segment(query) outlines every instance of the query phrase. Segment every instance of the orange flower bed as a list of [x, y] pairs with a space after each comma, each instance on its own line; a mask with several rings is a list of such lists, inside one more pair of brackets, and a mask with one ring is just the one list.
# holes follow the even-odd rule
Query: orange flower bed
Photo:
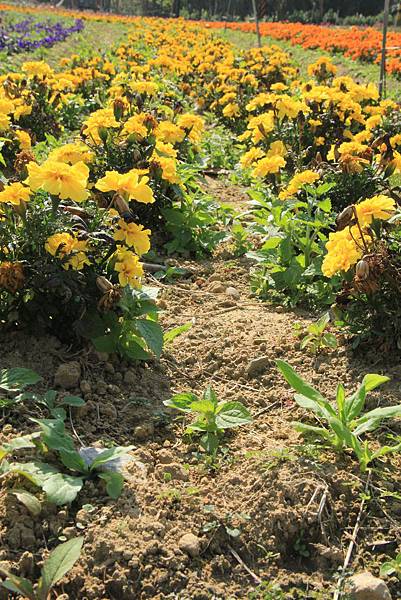
[[[326, 52], [341, 53], [354, 60], [359, 60], [369, 62], [376, 62], [380, 60], [382, 37], [381, 31], [373, 28], [360, 28], [356, 27], [346, 28], [341, 28], [317, 25], [306, 25], [299, 23], [270, 22], [260, 24], [261, 34], [279, 40], [285, 40], [294, 45], [299, 45], [306, 49], [320, 49]], [[396, 47], [400, 49], [390, 50], [387, 65], [388, 72], [401, 75], [401, 32], [389, 32], [387, 45], [391, 48]], [[244, 23], [208, 22], [207, 26], [211, 28], [228, 28], [245, 32], [255, 32], [255, 23]]]

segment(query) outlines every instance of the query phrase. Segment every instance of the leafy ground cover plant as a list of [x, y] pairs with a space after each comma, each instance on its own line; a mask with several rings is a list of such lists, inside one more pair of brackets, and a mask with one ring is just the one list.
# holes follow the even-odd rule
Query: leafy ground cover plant
[[[25, 478], [44, 492], [48, 501], [57, 505], [69, 504], [74, 501], [88, 478], [98, 477], [105, 482], [107, 492], [110, 497], [116, 498], [121, 494], [124, 482], [123, 469], [125, 464], [131, 460], [128, 453], [134, 447], [113, 447], [106, 449], [101, 449], [94, 447], [81, 448], [76, 450], [74, 441], [65, 428], [63, 420], [59, 419], [31, 419], [40, 426], [40, 431], [23, 437], [15, 438], [9, 443], [2, 446], [0, 450], [1, 470], [3, 474], [15, 474]], [[8, 462], [7, 457], [12, 455], [19, 449], [28, 449], [36, 452], [36, 458], [30, 462]], [[40, 461], [48, 452], [52, 452], [56, 460], [55, 463]]]
[[211, 455], [215, 455], [219, 446], [222, 436], [226, 430], [250, 423], [252, 422], [252, 416], [246, 407], [240, 402], [231, 402], [219, 401], [213, 389], [209, 385], [200, 400], [195, 394], [189, 393], [183, 393], [174, 395], [171, 399], [164, 401], [164, 405], [197, 417], [185, 430], [187, 434], [201, 434], [200, 444], [204, 451]]
[[389, 576], [394, 575], [401, 579], [401, 551], [394, 559], [386, 562], [381, 565], [380, 570], [380, 576]]
[[32, 370], [24, 368], [13, 368], [0, 370], [0, 392], [6, 392], [6, 398], [0, 398], [0, 407], [7, 407], [16, 404], [20, 402], [29, 401], [46, 407], [52, 417], [65, 419], [66, 415], [64, 407], [82, 407], [85, 403], [82, 398], [74, 396], [66, 396], [59, 398], [60, 393], [54, 390], [49, 390], [43, 394], [40, 394], [24, 391], [28, 387], [40, 382], [42, 378]]
[[25, 578], [20, 577], [0, 566], [0, 572], [8, 578], [0, 583], [5, 589], [18, 594], [30, 600], [47, 600], [50, 596], [51, 591], [55, 584], [69, 571], [70, 571], [79, 558], [84, 540], [83, 537], [78, 537], [61, 544], [51, 551], [47, 559], [45, 560], [41, 569], [41, 576], [35, 587], [31, 581]]
[[307, 348], [312, 354], [316, 354], [320, 351], [326, 348], [333, 349], [337, 347], [337, 340], [334, 334], [326, 330], [330, 322], [330, 313], [326, 312], [316, 321], [307, 326], [306, 329], [299, 323], [294, 324], [295, 335], [299, 338], [301, 338], [300, 348], [303, 349]]
[[299, 422], [294, 424], [295, 428], [304, 435], [309, 434], [322, 439], [336, 450], [341, 452], [346, 449], [353, 451], [357, 457], [362, 471], [366, 471], [371, 462], [381, 457], [401, 450], [401, 442], [393, 446], [382, 446], [375, 450], [371, 449], [367, 440], [361, 441], [361, 435], [375, 431], [383, 420], [401, 415], [401, 405], [379, 408], [364, 413], [365, 400], [368, 393], [388, 381], [388, 377], [375, 374], [367, 374], [356, 392], [347, 397], [343, 385], [339, 383], [336, 393], [336, 403], [333, 405], [298, 375], [289, 364], [281, 360], [276, 361], [277, 366], [287, 382], [296, 392], [294, 399], [299, 406], [314, 413], [321, 424], [317, 426]]

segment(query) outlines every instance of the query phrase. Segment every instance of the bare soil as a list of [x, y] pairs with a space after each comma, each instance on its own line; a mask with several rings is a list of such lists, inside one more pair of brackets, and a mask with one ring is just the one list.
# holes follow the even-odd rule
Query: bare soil
[[[308, 415], [294, 404], [293, 395], [276, 369], [275, 360], [283, 357], [320, 390], [332, 398], [339, 379], [350, 389], [354, 389], [367, 371], [390, 374], [391, 382], [370, 397], [369, 407], [401, 402], [401, 372], [398, 363], [376, 355], [354, 356], [342, 340], [338, 348], [315, 357], [301, 351], [293, 330], [294, 321], [309, 322], [308, 316], [260, 303], [249, 292], [249, 264], [245, 258], [233, 258], [226, 250], [206, 261], [181, 263], [191, 272], [189, 279], [170, 284], [148, 281], [160, 287], [159, 304], [163, 310], [161, 318], [165, 330], [191, 321], [193, 327], [167, 346], [160, 361], [131, 365], [114, 356], [104, 357], [87, 349], [75, 355], [53, 338], [35, 339], [20, 331], [3, 337], [0, 346], [0, 368], [19, 366], [34, 368], [44, 379], [41, 389], [54, 387], [54, 375], [60, 363], [80, 361], [87, 405], [73, 411], [72, 422], [79, 439], [76, 444], [135, 444], [135, 461], [128, 468], [127, 483], [119, 500], [109, 500], [100, 481], [87, 482], [77, 500], [69, 508], [46, 505], [36, 519], [7, 490], [20, 484], [15, 478], [3, 478], [0, 494], [0, 559], [22, 576], [37, 578], [42, 560], [61, 540], [83, 534], [86, 540], [80, 560], [58, 587], [59, 600], [164, 599], [173, 598], [201, 600], [243, 598], [271, 598], [257, 584], [275, 581], [287, 591], [286, 598], [331, 598], [359, 511], [366, 480], [351, 455], [340, 456], [302, 441], [290, 423]], [[373, 471], [349, 572], [368, 569], [376, 574], [387, 554], [392, 556], [401, 542], [400, 459], [388, 459]], [[226, 437], [225, 450], [212, 470], [197, 455], [197, 443], [183, 438], [185, 421], [162, 405], [174, 392], [191, 391], [200, 394], [211, 383], [220, 399], [241, 400], [252, 412], [255, 422]], [[37, 407], [24, 405], [3, 412], [1, 442], [33, 429], [28, 417], [38, 414]], [[178, 547], [181, 536], [189, 532], [200, 538], [200, 555], [192, 557]], [[401, 598], [401, 586], [395, 577], [388, 580], [394, 598]], [[250, 362], [262, 358], [260, 370], [253, 373]], [[226, 287], [234, 287], [240, 296], [226, 294]], [[392, 423], [392, 433], [400, 435], [400, 425]], [[3, 589], [0, 599], [10, 597]], [[390, 430], [382, 430], [383, 441]], [[67, 392], [82, 394], [79, 388]]]

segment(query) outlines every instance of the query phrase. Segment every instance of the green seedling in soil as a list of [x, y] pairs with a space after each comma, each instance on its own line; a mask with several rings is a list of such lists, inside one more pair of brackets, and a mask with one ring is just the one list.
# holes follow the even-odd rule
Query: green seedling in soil
[[[81, 448], [78, 452], [75, 447], [73, 438], [66, 432], [63, 420], [59, 418], [44, 420], [30, 419], [40, 426], [40, 431], [27, 436], [16, 438], [0, 447], [0, 473], [14, 473], [27, 479], [45, 493], [48, 501], [57, 505], [63, 505], [73, 502], [82, 488], [86, 480], [98, 477], [105, 482], [107, 494], [115, 500], [122, 492], [124, 481], [122, 470], [125, 465], [131, 460], [128, 453], [134, 446], [114, 447], [103, 449], [93, 447]], [[5, 458], [20, 449], [35, 449], [39, 455], [37, 460], [25, 463], [21, 462], [8, 462]], [[59, 463], [53, 464], [40, 461], [41, 454], [47, 454], [50, 450]], [[25, 496], [17, 497], [33, 512]]]
[[242, 256], [251, 249], [252, 245], [249, 240], [247, 231], [239, 221], [234, 222], [231, 228], [231, 233], [233, 245], [233, 249], [235, 256]]
[[208, 513], [213, 515], [214, 519], [206, 522], [202, 527], [202, 532], [207, 533], [211, 532], [215, 534], [221, 527], [230, 538], [238, 538], [241, 534], [241, 525], [247, 522], [252, 518], [250, 516], [244, 513], [228, 513], [222, 518], [214, 514], [214, 505], [205, 505], [203, 508], [204, 512]]
[[196, 420], [186, 428], [186, 434], [192, 434], [197, 433], [202, 434], [200, 444], [204, 451], [210, 455], [215, 456], [225, 430], [248, 424], [252, 422], [252, 416], [246, 407], [241, 402], [232, 402], [218, 401], [216, 394], [212, 388], [208, 386], [201, 399], [191, 393], [185, 393], [177, 394], [168, 400], [164, 401], [165, 405], [171, 407], [188, 414], [196, 415]]
[[401, 443], [391, 446], [382, 446], [375, 450], [370, 449], [366, 440], [362, 442], [360, 438], [363, 434], [377, 430], [382, 420], [401, 415], [401, 405], [379, 408], [363, 413], [367, 393], [388, 381], [388, 377], [375, 374], [367, 374], [356, 392], [346, 397], [344, 386], [340, 383], [337, 388], [335, 405], [333, 405], [298, 375], [289, 364], [281, 360], [277, 360], [276, 364], [289, 385], [297, 392], [294, 397], [297, 404], [303, 408], [313, 412], [319, 421], [320, 427], [298, 422], [294, 424], [296, 429], [303, 434], [312, 434], [330, 444], [338, 451], [352, 450], [356, 455], [363, 473], [371, 462], [381, 457], [401, 450]]
[[328, 312], [324, 313], [317, 321], [309, 325], [306, 329], [306, 336], [305, 331], [301, 324], [298, 323], [294, 324], [295, 335], [300, 338], [304, 335], [301, 342], [300, 347], [302, 349], [307, 349], [313, 354], [317, 354], [322, 350], [327, 348], [334, 349], [337, 347], [337, 340], [334, 334], [327, 331], [326, 330], [330, 322], [330, 316]]
[[59, 398], [58, 392], [54, 390], [48, 390], [44, 395], [23, 391], [29, 386], [39, 383], [43, 379], [37, 373], [29, 369], [21, 368], [13, 368], [0, 371], [0, 391], [6, 391], [9, 397], [0, 399], [0, 407], [10, 406], [22, 402], [29, 401], [46, 407], [52, 417], [66, 419], [66, 413], [64, 407], [80, 407], [86, 403], [82, 398], [74, 396], [66, 396]]
[[8, 578], [4, 581], [0, 582], [3, 587], [10, 591], [18, 594], [30, 600], [46, 600], [50, 597], [50, 593], [55, 584], [71, 569], [79, 558], [83, 543], [83, 537], [79, 537], [70, 540], [56, 547], [44, 562], [41, 571], [41, 576], [36, 586], [29, 580], [15, 575], [4, 568], [0, 567], [0, 572]]
[[191, 329], [193, 323], [189, 322], [187, 323], [176, 327], [164, 333], [163, 340], [165, 345], [172, 342], [175, 338], [181, 335]]
[[380, 576], [389, 576], [394, 575], [401, 579], [401, 551], [393, 560], [383, 563], [380, 569]]

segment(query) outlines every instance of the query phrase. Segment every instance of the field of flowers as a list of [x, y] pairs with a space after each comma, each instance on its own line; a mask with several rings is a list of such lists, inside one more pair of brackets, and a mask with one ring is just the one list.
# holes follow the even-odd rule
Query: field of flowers
[[[215, 24], [11, 7], [1, 4], [3, 49], [12, 57], [0, 79], [0, 467], [2, 486], [0, 493], [0, 600], [16, 595], [36, 600], [156, 598], [396, 600], [401, 595], [401, 473], [401, 383], [398, 363], [401, 349], [401, 105], [380, 97], [375, 85], [339, 72], [329, 56], [319, 56], [301, 77], [290, 53], [275, 45], [240, 50]], [[373, 30], [337, 30], [275, 23], [263, 25], [265, 35], [330, 52], [345, 51], [354, 59], [376, 60]], [[43, 45], [55, 50], [74, 33], [71, 52], [56, 61], [42, 60]], [[91, 26], [101, 41], [115, 37], [113, 47], [95, 50], [86, 37]], [[245, 31], [253, 25], [235, 24]]]

